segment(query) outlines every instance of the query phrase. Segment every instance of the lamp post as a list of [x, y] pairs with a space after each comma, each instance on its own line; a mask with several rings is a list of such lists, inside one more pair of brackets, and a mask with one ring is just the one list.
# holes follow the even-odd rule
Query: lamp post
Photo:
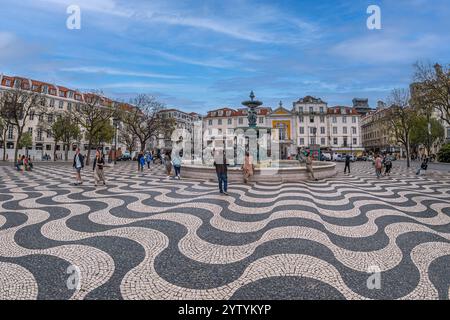
[[115, 129], [115, 139], [114, 156], [114, 165], [116, 165], [117, 161], [117, 134], [118, 126], [120, 119], [119, 120], [116, 116], [113, 120], [113, 124]]

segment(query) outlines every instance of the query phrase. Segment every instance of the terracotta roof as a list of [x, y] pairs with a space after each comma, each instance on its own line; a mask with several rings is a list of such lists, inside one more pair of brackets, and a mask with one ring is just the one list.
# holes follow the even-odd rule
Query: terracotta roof
[[[342, 115], [340, 114], [347, 115], [359, 115], [359, 114], [356, 109], [352, 108], [354, 107], [344, 106], [337, 106], [333, 107], [329, 107], [327, 111], [328, 114], [335, 114]], [[346, 110], [345, 111], [343, 114], [342, 110]]]

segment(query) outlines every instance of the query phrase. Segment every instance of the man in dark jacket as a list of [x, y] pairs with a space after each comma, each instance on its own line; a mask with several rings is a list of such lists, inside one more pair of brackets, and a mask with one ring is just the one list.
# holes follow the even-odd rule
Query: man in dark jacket
[[79, 147], [78, 149], [77, 147], [73, 162], [73, 167], [75, 168], [76, 172], [76, 180], [75, 185], [79, 185], [82, 184], [81, 173], [82, 168], [84, 168], [84, 157], [81, 155]]
[[347, 168], [348, 170], [349, 175], [350, 173], [350, 167], [351, 157], [348, 153], [345, 158], [345, 165], [344, 174], [348, 173], [347, 172]]
[[227, 190], [227, 164], [226, 160], [225, 151], [216, 150], [214, 158], [214, 164], [216, 171], [217, 176], [218, 178], [219, 190], [221, 194], [223, 194], [228, 195]]

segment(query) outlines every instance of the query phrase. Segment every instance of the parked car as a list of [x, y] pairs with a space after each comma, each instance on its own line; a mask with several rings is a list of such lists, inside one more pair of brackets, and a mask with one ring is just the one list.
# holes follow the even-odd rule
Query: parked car
[[344, 155], [338, 154], [334, 154], [333, 159], [333, 161], [340, 162], [344, 161], [343, 156]]
[[117, 158], [117, 161], [127, 161], [131, 160], [131, 154], [127, 151], [125, 151], [122, 155]]
[[356, 161], [367, 161], [367, 156], [358, 156], [356, 159]]

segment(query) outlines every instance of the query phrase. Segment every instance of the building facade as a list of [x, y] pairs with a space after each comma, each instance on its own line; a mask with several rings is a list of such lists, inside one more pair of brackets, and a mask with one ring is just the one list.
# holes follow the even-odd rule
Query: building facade
[[[319, 149], [331, 152], [361, 154], [364, 150], [362, 144], [360, 124], [361, 114], [353, 107], [328, 107], [326, 102], [311, 96], [306, 96], [293, 103], [293, 108], [289, 110], [281, 102], [275, 110], [269, 107], [257, 107], [257, 127], [265, 129], [271, 129], [272, 135], [272, 140], [276, 141], [279, 145], [281, 159], [291, 158], [297, 154], [299, 149]], [[210, 143], [219, 137], [232, 137], [236, 129], [248, 127], [247, 109], [235, 109], [228, 107], [218, 109], [209, 111], [203, 120], [203, 130], [206, 137], [206, 143]]]
[[[46, 129], [46, 126], [51, 126], [56, 120], [59, 115], [65, 112], [79, 109], [89, 98], [89, 94], [85, 94], [78, 91], [61, 86], [31, 79], [1, 75], [0, 78], [0, 94], [6, 90], [14, 90], [19, 88], [23, 90], [30, 90], [41, 93], [45, 99], [45, 110], [39, 114], [31, 113], [26, 121], [24, 132], [30, 132], [32, 139], [32, 146], [28, 150], [22, 149], [18, 153], [27, 154], [35, 160], [41, 160], [47, 156], [51, 159], [55, 156], [62, 160], [65, 153], [65, 147], [62, 142], [56, 144], [52, 136], [51, 131]], [[17, 130], [12, 126], [8, 126], [5, 142], [0, 136], [0, 154], [3, 154], [3, 148], [6, 148], [6, 155], [9, 160], [14, 159], [14, 151], [17, 141]], [[84, 138], [84, 130], [81, 128], [80, 140], [73, 142], [69, 148], [69, 158], [73, 156], [75, 150], [78, 146], [84, 154], [88, 147], [87, 141]], [[103, 141], [102, 146], [106, 154], [115, 144], [114, 138], [112, 141]], [[116, 102], [105, 97], [102, 97], [102, 104], [114, 107], [117, 103], [117, 107], [123, 103]], [[118, 144], [118, 148], [126, 149], [119, 139]], [[113, 125], [113, 118], [110, 123]], [[96, 144], [93, 148], [98, 148]]]

